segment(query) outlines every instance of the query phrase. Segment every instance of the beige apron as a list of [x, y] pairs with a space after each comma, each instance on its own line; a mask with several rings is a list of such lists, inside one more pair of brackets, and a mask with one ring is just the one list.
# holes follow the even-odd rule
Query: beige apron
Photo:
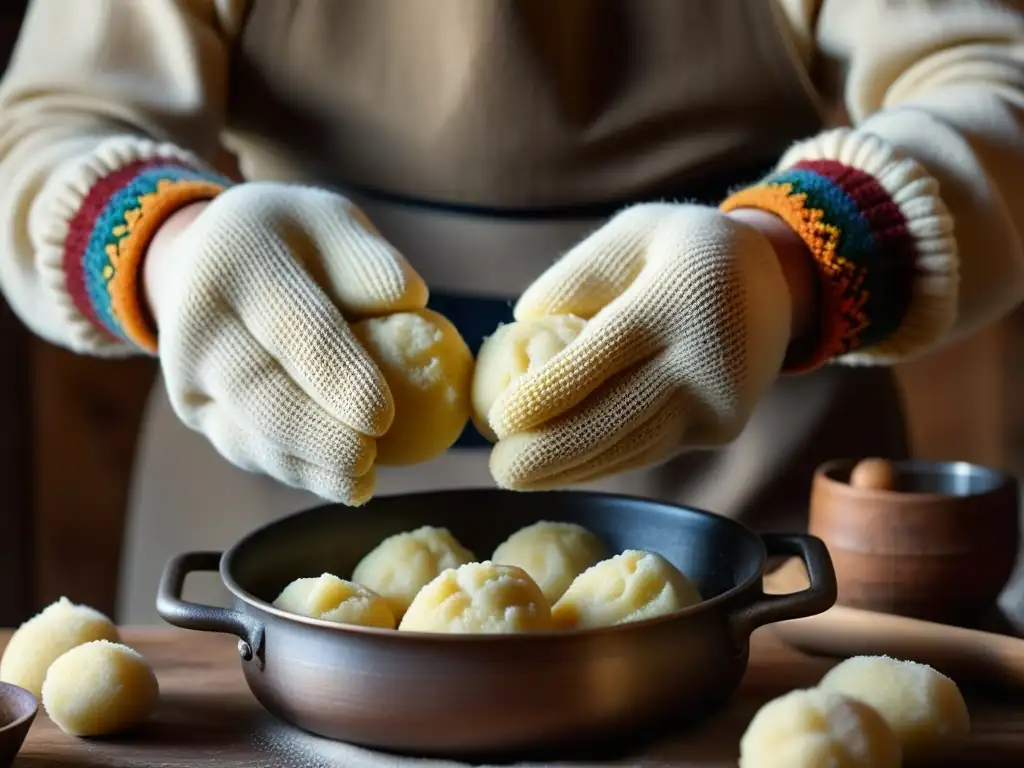
[[[782, 380], [766, 397], [737, 442], [719, 451], [693, 453], [662, 466], [607, 479], [586, 487], [682, 502], [743, 519], [762, 529], [799, 527], [811, 472], [818, 462], [839, 456], [876, 454], [897, 457], [906, 452], [898, 400], [888, 371], [834, 369]], [[159, 624], [153, 601], [161, 569], [168, 559], [183, 550], [223, 550], [252, 529], [292, 512], [323, 503], [312, 495], [239, 470], [221, 458], [202, 436], [187, 429], [175, 418], [162, 387], [155, 388], [138, 453], [123, 560], [118, 619], [129, 624]], [[554, 222], [501, 221], [462, 214], [448, 214], [359, 199], [384, 235], [410, 258], [433, 289], [501, 296], [519, 294], [555, 257], [601, 223], [597, 220]], [[416, 467], [379, 469], [378, 495], [448, 488], [494, 486], [487, 469], [487, 449], [456, 449]], [[213, 574], [201, 574], [186, 587], [190, 598], [221, 605], [228, 597]], [[486, 270], [480, 267], [480, 253], [488, 254]]]

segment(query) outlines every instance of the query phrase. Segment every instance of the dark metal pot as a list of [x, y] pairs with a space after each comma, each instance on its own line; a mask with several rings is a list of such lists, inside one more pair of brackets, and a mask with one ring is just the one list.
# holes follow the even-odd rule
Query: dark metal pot
[[[836, 581], [829, 554], [821, 541], [809, 535], [758, 535], [738, 522], [711, 513], [630, 497], [571, 491], [521, 494], [496, 490], [459, 490], [378, 498], [358, 510], [331, 505], [296, 514], [254, 531], [224, 553], [187, 553], [167, 564], [157, 598], [158, 612], [170, 625], [237, 635], [244, 674], [254, 695], [269, 712], [300, 728], [330, 738], [393, 751], [452, 756], [507, 754], [588, 742], [647, 730], [655, 721], [692, 719], [716, 710], [732, 695], [746, 672], [750, 632], [765, 624], [822, 613], [836, 602]], [[706, 601], [670, 616], [598, 630], [512, 635], [437, 635], [347, 626], [286, 614], [269, 604], [290, 580], [330, 572], [345, 578], [363, 556], [387, 536], [426, 524], [447, 527], [483, 561], [511, 532], [539, 520], [578, 522], [601, 537], [613, 553], [631, 548], [659, 552], [697, 582]], [[768, 556], [793, 555], [803, 558], [810, 576], [810, 589], [790, 595], [768, 596], [761, 589]], [[233, 610], [183, 602], [181, 588], [190, 572], [217, 570], [235, 599]]]

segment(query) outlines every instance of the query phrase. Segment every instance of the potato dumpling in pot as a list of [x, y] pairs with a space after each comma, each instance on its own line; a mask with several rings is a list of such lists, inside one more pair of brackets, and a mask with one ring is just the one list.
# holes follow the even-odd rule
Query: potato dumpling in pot
[[283, 590], [273, 604], [277, 608], [299, 615], [338, 623], [392, 629], [396, 627], [397, 622], [386, 600], [371, 590], [359, 584], [344, 580], [332, 574], [327, 573], [315, 578], [300, 578], [293, 581]]
[[620, 554], [596, 564], [577, 576], [564, 594], [552, 608], [552, 619], [556, 627], [563, 629], [581, 629], [603, 627], [644, 620], [674, 612], [700, 602], [702, 598], [694, 583], [664, 558], [654, 552], [627, 550]]
[[489, 425], [489, 415], [492, 407], [513, 382], [526, 373], [537, 370], [575, 340], [586, 326], [586, 321], [574, 315], [553, 315], [530, 320], [515, 322], [501, 326], [485, 340], [478, 351], [472, 385], [472, 419], [477, 431], [493, 443], [498, 439]]
[[581, 526], [573, 523], [540, 521], [517, 531], [495, 549], [491, 559], [495, 563], [519, 566], [535, 580], [551, 603], [557, 601], [581, 572], [608, 556], [603, 543], [597, 536]]
[[376, 462], [381, 465], [410, 465], [427, 461], [444, 453], [459, 437], [470, 417], [470, 393], [474, 364], [472, 353], [452, 323], [441, 314], [428, 310], [419, 310], [363, 320], [352, 325], [353, 333], [380, 369], [389, 387], [394, 403], [394, 420], [387, 432], [376, 441]]
[[901, 741], [904, 756], [908, 759], [930, 758], [959, 745], [969, 736], [970, 718], [964, 698], [953, 680], [927, 665], [880, 656], [848, 658], [830, 670], [819, 683], [819, 688], [861, 701], [878, 711]]
[[816, 689], [793, 691], [767, 703], [757, 712], [740, 741], [740, 768], [899, 768], [902, 763], [900, 742], [879, 713], [861, 702], [836, 694]]
[[419, 592], [402, 619], [399, 629], [405, 631], [463, 634], [475, 633], [498, 634], [519, 633], [551, 629], [550, 606], [539, 587], [524, 570], [514, 566], [483, 562], [470, 563], [443, 572]]
[[419, 591], [443, 571], [474, 561], [475, 555], [460, 544], [448, 529], [424, 526], [417, 529], [388, 537], [359, 562], [353, 572], [352, 580], [380, 595], [387, 601], [396, 621], [400, 620]]

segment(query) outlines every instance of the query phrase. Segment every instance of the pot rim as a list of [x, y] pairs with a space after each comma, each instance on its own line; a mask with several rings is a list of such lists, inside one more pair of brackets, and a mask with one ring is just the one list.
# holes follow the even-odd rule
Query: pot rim
[[[743, 523], [723, 515], [692, 507], [630, 495], [593, 491], [553, 490], [542, 493], [617, 500], [678, 509], [700, 516], [714, 518], [736, 526], [757, 545], [759, 561], [755, 572], [747, 579], [721, 594], [671, 613], [639, 621], [598, 628], [546, 630], [524, 633], [494, 634], [451, 634], [411, 631], [343, 624], [294, 614], [279, 609], [244, 590], [230, 572], [230, 564], [239, 551], [261, 532], [296, 517], [337, 505], [326, 504], [293, 513], [251, 531], [226, 550], [220, 560], [219, 573], [221, 580], [234, 597], [257, 611], [294, 624], [319, 628], [340, 634], [382, 638], [406, 644], [515, 644], [574, 640], [601, 636], [640, 632], [661, 625], [685, 620], [695, 615], [711, 612], [734, 601], [762, 581], [767, 566], [768, 554], [763, 538]], [[483, 487], [438, 490], [387, 496], [381, 498], [448, 496], [455, 494], [495, 495], [509, 493], [500, 489]]]
[[985, 476], [992, 480], [992, 486], [977, 493], [957, 494], [945, 494], [938, 492], [920, 492], [867, 488], [856, 488], [832, 475], [839, 470], [852, 470], [860, 460], [851, 458], [838, 458], [822, 463], [814, 472], [813, 485], [826, 486], [830, 492], [866, 499], [887, 500], [899, 500], [904, 504], [931, 504], [941, 501], [947, 504], [961, 502], [971, 502], [1008, 493], [1018, 486], [1018, 479], [1012, 474], [993, 467], [961, 460], [951, 461], [913, 459], [889, 461], [895, 469], [934, 474], [951, 474]]

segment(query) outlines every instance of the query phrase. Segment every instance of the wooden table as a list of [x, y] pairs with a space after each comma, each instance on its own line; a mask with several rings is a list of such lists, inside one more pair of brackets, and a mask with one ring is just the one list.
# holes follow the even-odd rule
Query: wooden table
[[[83, 740], [64, 735], [41, 711], [17, 760], [14, 768], [223, 768], [230, 765], [251, 768], [373, 768], [439, 764], [383, 756], [299, 734], [274, 720], [261, 709], [246, 687], [232, 638], [172, 629], [124, 630], [124, 640], [151, 660], [160, 682], [163, 699], [155, 716], [133, 736], [106, 740]], [[750, 668], [741, 688], [725, 711], [683, 735], [645, 749], [645, 763], [683, 768], [723, 768], [735, 766], [739, 739], [756, 709], [766, 701], [796, 687], [807, 687], [816, 683], [833, 662], [809, 657], [782, 644], [768, 628], [754, 633]], [[973, 735], [966, 754], [942, 763], [953, 766], [1024, 766], [1024, 702], [1007, 697], [1002, 701], [969, 697], [973, 724]], [[609, 763], [583, 763], [559, 765], [636, 765], [635, 758]], [[11, 633], [0, 630], [0, 650]]]

